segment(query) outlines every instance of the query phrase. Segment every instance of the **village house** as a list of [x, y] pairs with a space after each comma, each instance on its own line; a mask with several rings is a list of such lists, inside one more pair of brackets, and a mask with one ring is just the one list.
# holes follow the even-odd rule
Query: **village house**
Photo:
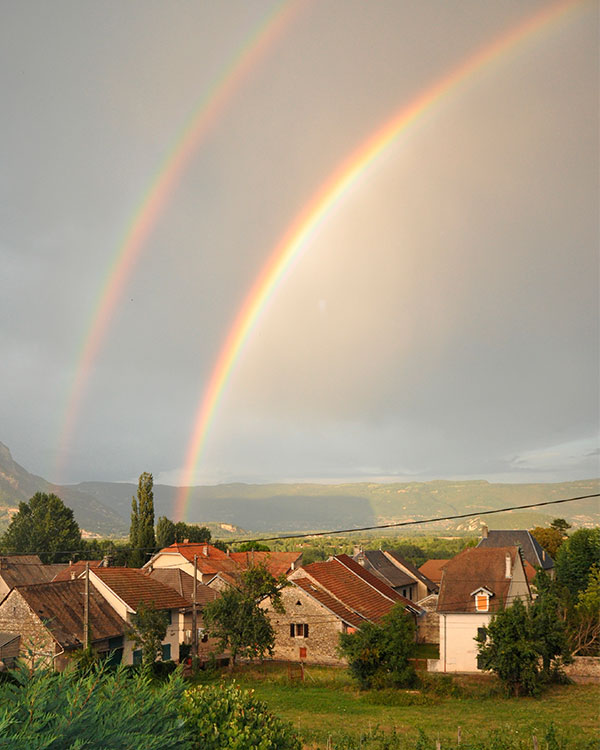
[[[84, 646], [84, 615], [85, 581], [79, 579], [59, 582], [48, 582], [14, 587], [0, 604], [0, 632], [19, 636], [19, 655], [28, 660], [31, 665], [54, 668], [60, 671], [65, 667], [73, 653]], [[126, 644], [126, 623], [95, 589], [89, 588], [89, 624], [90, 646], [104, 658], [110, 658], [119, 663]]]
[[445, 564], [443, 568], [438, 602], [440, 658], [436, 660], [428, 660], [428, 670], [436, 672], [478, 672], [476, 638], [482, 634], [489, 623], [493, 614], [503, 607], [508, 606], [518, 598], [530, 603], [531, 596], [520, 550], [515, 546], [500, 547], [480, 547], [466, 549]]
[[[179, 660], [179, 644], [185, 642], [186, 632], [191, 626], [191, 601], [169, 586], [137, 569], [127, 568], [108, 568], [100, 567], [89, 571], [90, 584], [127, 623], [131, 624], [141, 602], [167, 614], [168, 624], [166, 635], [162, 642], [162, 660]], [[137, 649], [131, 641], [126, 641], [123, 656], [123, 663], [130, 664], [141, 663], [142, 657], [141, 649]]]
[[431, 594], [436, 594], [439, 587], [414, 566], [393, 551], [375, 550], [359, 551], [355, 554], [353, 559], [366, 569], [370, 571], [398, 593], [409, 600], [418, 602]]
[[243, 571], [255, 565], [264, 564], [269, 572], [276, 577], [286, 575], [301, 563], [301, 552], [225, 552], [207, 543], [175, 543], [160, 550], [144, 565], [144, 569], [170, 568], [177, 567], [194, 577], [194, 558], [198, 573], [198, 579], [201, 583], [208, 584], [219, 575], [218, 585], [212, 587], [218, 590], [229, 585], [235, 585]]
[[285, 612], [281, 614], [273, 610], [269, 599], [260, 604], [267, 611], [275, 633], [274, 659], [324, 664], [340, 664], [345, 663], [337, 651], [340, 633], [353, 632], [366, 622], [380, 622], [398, 601], [404, 605], [408, 613], [415, 617], [421, 614], [420, 608], [399, 594], [370, 572], [362, 567], [347, 555], [338, 555], [325, 562], [318, 562], [296, 569], [288, 575], [289, 586], [282, 589], [281, 594]]
[[439, 587], [442, 575], [442, 568], [450, 559], [430, 559], [418, 568], [420, 572]]
[[[218, 597], [218, 592], [204, 584], [197, 582], [195, 594], [196, 608], [196, 626], [198, 630], [197, 641], [198, 650], [197, 655], [201, 661], [206, 661], [212, 655], [218, 659], [225, 658], [225, 654], [219, 653], [217, 639], [208, 636], [204, 625], [203, 612], [204, 607]], [[188, 601], [194, 603], [194, 578], [179, 568], [156, 568], [151, 570], [147, 570], [145, 574], [167, 586], [173, 589]], [[187, 646], [193, 644], [193, 619], [191, 610], [184, 613], [184, 629], [182, 642]]]
[[61, 571], [67, 567], [65, 564], [43, 564], [39, 556], [35, 555], [12, 555], [0, 556], [0, 601], [16, 586], [49, 582]]
[[526, 570], [530, 583], [535, 576], [537, 568], [541, 568], [552, 578], [554, 578], [554, 562], [550, 555], [546, 552], [528, 530], [489, 530], [485, 524], [482, 528], [482, 538], [478, 544], [478, 548], [488, 548], [514, 546], [521, 548], [523, 560], [526, 564]]

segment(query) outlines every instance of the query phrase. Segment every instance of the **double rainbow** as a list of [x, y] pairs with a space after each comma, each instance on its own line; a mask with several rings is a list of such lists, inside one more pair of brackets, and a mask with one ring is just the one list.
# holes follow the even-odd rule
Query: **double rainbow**
[[196, 412], [193, 432], [186, 454], [181, 486], [175, 501], [174, 516], [176, 520], [185, 518], [194, 474], [216, 410], [231, 373], [260, 317], [268, 303], [314, 235], [349, 191], [376, 162], [393, 142], [451, 94], [457, 93], [476, 73], [485, 71], [494, 63], [539, 33], [550, 30], [572, 12], [586, 4], [580, 0], [568, 0], [545, 8], [497, 38], [468, 58], [399, 110], [340, 165], [305, 206], [277, 244], [238, 312], [221, 350]]
[[125, 231], [109, 270], [107, 279], [101, 289], [89, 322], [68, 395], [58, 442], [57, 456], [54, 474], [56, 482], [60, 482], [65, 467], [67, 447], [73, 436], [87, 384], [113, 315], [144, 248], [145, 244], [175, 189], [182, 173], [190, 162], [206, 136], [210, 132], [232, 98], [258, 64], [283, 35], [302, 8], [307, 5], [306, 0], [288, 0], [278, 4], [251, 34], [198, 104], [156, 171]]

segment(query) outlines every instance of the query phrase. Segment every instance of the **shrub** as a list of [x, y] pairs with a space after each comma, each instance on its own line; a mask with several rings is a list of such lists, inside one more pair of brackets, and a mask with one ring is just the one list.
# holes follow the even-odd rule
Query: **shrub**
[[186, 692], [182, 709], [186, 726], [194, 740], [193, 748], [204, 750], [301, 750], [301, 744], [291, 725], [275, 717], [267, 708], [265, 704], [255, 698], [252, 691], [244, 691], [235, 682], [228, 685], [208, 685], [195, 688]]
[[416, 672], [408, 660], [413, 656], [415, 648], [414, 632], [415, 628], [414, 623], [401, 604], [396, 604], [379, 625], [368, 622], [364, 623], [356, 633], [341, 633], [339, 652], [348, 659], [349, 671], [363, 689], [389, 687], [413, 687], [417, 681]]
[[136, 674], [120, 669], [113, 671], [102, 666], [83, 674], [75, 671], [58, 674], [50, 671], [39, 671], [31, 675], [23, 665], [12, 672], [15, 682], [0, 684], [0, 747], [12, 750], [129, 750], [188, 750], [190, 746], [178, 713], [184, 690], [184, 683], [178, 674], [157, 689], [144, 674]]

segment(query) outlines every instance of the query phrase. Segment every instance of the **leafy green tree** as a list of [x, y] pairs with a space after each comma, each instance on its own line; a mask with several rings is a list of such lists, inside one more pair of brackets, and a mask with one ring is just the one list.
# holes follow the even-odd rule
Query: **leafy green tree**
[[529, 531], [532, 535], [553, 559], [555, 560], [558, 550], [565, 540], [564, 534], [556, 528], [548, 527], [535, 527]]
[[558, 551], [555, 562], [556, 576], [557, 580], [567, 588], [575, 600], [580, 591], [587, 587], [590, 573], [594, 566], [600, 566], [600, 527], [590, 529], [581, 529], [570, 535]]
[[229, 587], [216, 599], [205, 606], [203, 614], [205, 623], [211, 635], [219, 639], [219, 646], [221, 650], [230, 649], [232, 665], [239, 656], [250, 659], [263, 658], [266, 653], [272, 654], [274, 646], [274, 631], [266, 611], [259, 606], [260, 601], [269, 598], [274, 611], [283, 612], [280, 589], [287, 584], [285, 577], [277, 579], [271, 575], [264, 565], [257, 565], [247, 570], [242, 574], [239, 587]]
[[0, 546], [6, 554], [38, 554], [44, 563], [48, 563], [68, 561], [81, 546], [81, 533], [72, 510], [65, 505], [59, 497], [54, 494], [38, 492], [27, 502], [21, 502], [6, 531], [0, 539]]
[[379, 625], [367, 621], [354, 633], [340, 633], [339, 653], [347, 659], [350, 672], [362, 689], [379, 688], [388, 686], [401, 687], [411, 687], [417, 682], [416, 672], [409, 660], [415, 654], [415, 626], [412, 617], [407, 614], [402, 604], [397, 603]]
[[559, 531], [563, 536], [567, 536], [568, 529], [572, 526], [564, 519], [560, 518], [556, 518], [551, 522], [550, 527]]
[[145, 472], [140, 475], [138, 483], [137, 497], [132, 497], [132, 507], [130, 533], [130, 545], [132, 549], [130, 560], [130, 564], [135, 567], [140, 567], [145, 563], [147, 554], [153, 552], [156, 546], [154, 527], [153, 479], [152, 474]]
[[530, 608], [532, 635], [536, 650], [542, 660], [542, 671], [544, 678], [550, 679], [559, 675], [563, 665], [572, 662], [571, 649], [565, 620], [561, 616], [562, 606], [560, 586], [543, 571], [539, 570], [534, 581], [534, 585], [537, 591], [537, 596]]
[[176, 527], [175, 523], [166, 517], [164, 516], [158, 519], [156, 527], [156, 541], [158, 548], [163, 548], [169, 546], [175, 542], [176, 536]]
[[191, 543], [196, 543], [198, 544], [211, 542], [211, 532], [207, 527], [194, 524], [188, 524], [182, 521], [180, 521], [175, 524], [175, 541], [182, 542], [186, 539]]
[[241, 552], [264, 551], [269, 552], [270, 548], [268, 545], [257, 542], [245, 542], [237, 547], [237, 551]]
[[481, 669], [494, 672], [504, 684], [509, 694], [519, 697], [521, 694], [532, 695], [538, 694], [540, 687], [539, 663], [540, 655], [535, 642], [530, 612], [518, 597], [511, 606], [501, 610], [493, 616], [488, 626], [485, 638], [478, 638], [479, 664]]
[[578, 598], [568, 622], [569, 633], [574, 654], [593, 656], [600, 656], [600, 566], [593, 566], [588, 577], [587, 587], [578, 593]]
[[193, 747], [180, 716], [180, 711], [185, 686], [180, 675], [176, 674], [166, 683], [155, 686], [146, 675], [132, 674], [123, 668], [113, 671], [103, 667], [82, 672], [68, 670], [62, 673], [38, 670], [32, 673], [23, 665], [13, 671], [13, 683], [0, 683], [0, 747], [16, 750], [131, 750], [189, 750]]
[[168, 618], [165, 611], [156, 609], [152, 603], [148, 604], [140, 602], [137, 611], [131, 618], [133, 627], [129, 629], [128, 636], [135, 643], [137, 647], [142, 649], [142, 665], [144, 670], [151, 671], [153, 664], [162, 655], [162, 642], [165, 637], [168, 625]]
[[240, 750], [255, 748], [262, 750], [301, 750], [302, 745], [292, 726], [278, 718], [268, 709], [265, 703], [256, 699], [252, 691], [242, 690], [234, 683], [227, 685], [211, 685], [201, 686], [187, 691], [184, 698], [182, 712], [185, 718], [186, 727], [194, 739], [194, 748], [200, 750]]

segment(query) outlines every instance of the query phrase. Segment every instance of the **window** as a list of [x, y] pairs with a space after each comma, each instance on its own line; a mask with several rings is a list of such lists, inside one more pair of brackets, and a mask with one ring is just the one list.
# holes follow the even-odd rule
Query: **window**
[[142, 649], [138, 649], [133, 651], [133, 665], [137, 665], [142, 663]]
[[168, 644], [162, 644], [162, 659], [163, 661], [167, 661], [171, 659], [171, 644], [167, 643]]
[[487, 636], [487, 628], [485, 627], [481, 627], [477, 628], [477, 640], [483, 643], [486, 640]]
[[476, 595], [476, 611], [482, 611], [487, 612], [489, 609], [489, 596], [484, 593]]
[[295, 637], [307, 638], [308, 636], [309, 628], [308, 624], [298, 623], [290, 623], [290, 637], [294, 638]]

